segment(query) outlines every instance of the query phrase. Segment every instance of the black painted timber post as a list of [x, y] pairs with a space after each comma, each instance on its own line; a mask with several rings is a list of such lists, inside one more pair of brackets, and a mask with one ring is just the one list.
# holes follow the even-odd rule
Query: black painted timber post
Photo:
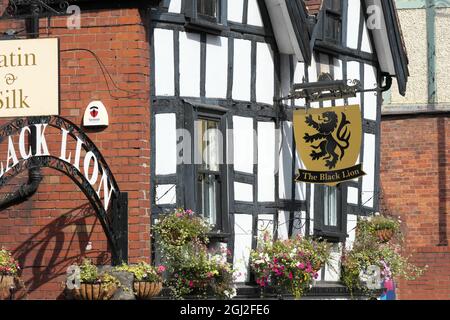
[[124, 192], [120, 192], [113, 200], [112, 206], [112, 219], [113, 235], [115, 244], [115, 248], [113, 248], [112, 257], [112, 265], [119, 265], [123, 262], [128, 263], [128, 193]]

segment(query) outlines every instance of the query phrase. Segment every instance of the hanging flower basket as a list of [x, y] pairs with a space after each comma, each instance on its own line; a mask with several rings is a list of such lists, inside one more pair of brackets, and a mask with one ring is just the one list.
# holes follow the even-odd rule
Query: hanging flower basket
[[79, 288], [70, 289], [72, 290], [74, 300], [110, 300], [121, 285], [119, 280], [111, 274], [107, 272], [100, 274], [98, 268], [88, 259], [84, 259], [83, 263], [80, 266], [80, 282]]
[[155, 283], [143, 281], [135, 281], [133, 284], [134, 291], [137, 299], [142, 300], [148, 300], [153, 298], [159, 295], [162, 289], [162, 283], [160, 282]]
[[376, 234], [378, 238], [381, 243], [385, 243], [389, 242], [392, 238], [394, 234], [394, 230], [392, 229], [379, 229], [381, 230], [376, 230]]
[[81, 283], [79, 289], [74, 289], [74, 298], [77, 300], [110, 300], [114, 295], [118, 288], [116, 285], [110, 285], [106, 286], [100, 283], [96, 283], [92, 284], [88, 283]]
[[11, 292], [10, 294], [10, 289], [15, 287], [14, 282], [14, 276], [8, 275], [0, 275], [0, 300], [5, 300], [9, 299]]

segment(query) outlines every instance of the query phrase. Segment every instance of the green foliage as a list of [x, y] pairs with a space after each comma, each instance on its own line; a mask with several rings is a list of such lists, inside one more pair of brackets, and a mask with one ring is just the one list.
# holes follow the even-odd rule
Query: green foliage
[[309, 238], [297, 237], [294, 239], [273, 241], [265, 234], [262, 243], [256, 250], [251, 251], [251, 257], [250, 264], [257, 278], [256, 281], [261, 287], [273, 286], [282, 288], [292, 293], [296, 299], [300, 299], [305, 290], [309, 289], [314, 279], [317, 279], [319, 270], [330, 260], [330, 247], [325, 241], [316, 241]]
[[210, 227], [206, 221], [200, 217], [194, 214], [192, 210], [177, 209], [174, 213], [164, 216], [154, 227], [154, 229], [158, 235], [161, 243], [165, 245], [176, 246], [181, 246], [189, 242], [197, 240], [204, 242], [208, 240], [206, 234], [210, 231]]
[[161, 220], [154, 228], [156, 235], [156, 239], [162, 258], [168, 269], [168, 276], [167, 283], [174, 298], [181, 299], [185, 296], [190, 295], [195, 295], [199, 298], [206, 297], [207, 294], [212, 294], [220, 298], [229, 298], [236, 294], [233, 282], [234, 278], [233, 276], [234, 272], [230, 263], [223, 259], [223, 252], [217, 253], [213, 252], [209, 252], [207, 245], [209, 241], [207, 234], [211, 229], [207, 222], [190, 210], [177, 209], [174, 213], [169, 214], [161, 219]]
[[164, 266], [155, 267], [148, 264], [142, 261], [135, 265], [128, 265], [124, 263], [120, 266], [114, 268], [115, 271], [120, 271], [129, 272], [134, 275], [135, 280], [148, 282], [155, 283], [163, 281], [162, 276], [165, 270]]
[[18, 261], [13, 258], [10, 252], [3, 248], [0, 251], [0, 275], [17, 276], [19, 271], [20, 271], [20, 267]]
[[114, 286], [120, 287], [120, 283], [117, 278], [116, 278], [108, 272], [104, 272], [100, 274], [98, 269], [96, 265], [94, 265], [90, 259], [84, 259], [82, 263], [79, 267], [80, 267], [80, 280], [82, 283], [93, 284], [101, 283], [105, 291]]
[[381, 215], [373, 216], [369, 223], [371, 228], [375, 231], [380, 230], [392, 230], [395, 232], [399, 232], [400, 230], [400, 221], [395, 219], [392, 217], [385, 216]]
[[117, 288], [121, 286], [121, 284], [119, 280], [117, 278], [110, 274], [106, 272], [103, 272], [99, 278], [99, 282], [100, 282], [104, 291], [108, 291], [113, 288]]
[[412, 280], [422, 275], [426, 268], [419, 268], [409, 262], [410, 257], [402, 254], [401, 249], [401, 236], [397, 243], [392, 242], [384, 243], [378, 241], [375, 231], [385, 229], [390, 226], [401, 235], [400, 231], [400, 223], [392, 219], [377, 216], [367, 220], [359, 220], [357, 224], [356, 233], [356, 238], [351, 251], [344, 251], [342, 259], [342, 266], [341, 279], [351, 292], [357, 290], [368, 291], [367, 287], [361, 280], [361, 274], [365, 272], [371, 266], [378, 266], [381, 271], [381, 281], [389, 280], [395, 278], [402, 278]]
[[93, 265], [91, 260], [87, 259], [84, 259], [82, 264], [80, 266], [80, 278], [81, 282], [86, 283], [96, 283], [99, 281], [99, 277], [98, 270], [97, 266]]

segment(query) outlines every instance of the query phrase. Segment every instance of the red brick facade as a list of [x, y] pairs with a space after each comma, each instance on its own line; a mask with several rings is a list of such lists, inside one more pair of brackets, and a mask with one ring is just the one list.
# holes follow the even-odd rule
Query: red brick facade
[[[61, 115], [81, 126], [84, 111], [90, 101], [101, 100], [109, 112], [110, 126], [103, 130], [88, 130], [88, 135], [102, 152], [123, 192], [128, 192], [129, 202], [129, 261], [148, 260], [150, 256], [150, 105], [149, 97], [150, 63], [148, 36], [143, 15], [136, 8], [98, 11], [83, 11], [81, 18], [82, 29], [67, 30], [65, 17], [46, 19], [40, 20], [40, 37], [58, 37], [60, 42]], [[88, 201], [69, 178], [51, 169], [43, 169], [44, 178], [37, 192], [27, 201], [0, 212], [0, 245], [12, 251], [24, 268], [22, 276], [30, 299], [52, 299], [62, 296], [61, 284], [64, 280], [67, 267], [82, 257], [89, 256], [102, 263], [111, 258], [104, 232]], [[28, 178], [26, 172], [1, 190], [0, 197], [16, 188]], [[8, 29], [22, 30], [23, 23], [10, 21], [0, 23], [0, 29], [3, 33]], [[111, 77], [102, 68], [93, 54], [87, 51], [73, 49], [87, 49], [92, 51], [104, 65]], [[50, 149], [56, 147], [58, 143], [51, 143], [51, 130], [48, 139]], [[92, 245], [92, 250], [85, 249], [90, 241]], [[6, 123], [8, 119], [2, 119], [0, 124]], [[1, 155], [6, 153], [3, 145]]]
[[319, 11], [321, 7], [323, 0], [305, 0], [305, 1], [309, 14], [317, 14]]
[[448, 239], [450, 232], [450, 225], [448, 221], [448, 211], [450, 207], [450, 119], [448, 115], [432, 116], [421, 116], [417, 115], [405, 117], [384, 117], [382, 122], [381, 165], [381, 180], [383, 208], [393, 215], [400, 215], [404, 223], [405, 241], [405, 252], [412, 254], [412, 261], [419, 266], [429, 265], [429, 269], [424, 276], [415, 281], [403, 281], [399, 283], [398, 295], [400, 299], [450, 299], [450, 249], [448, 245]]

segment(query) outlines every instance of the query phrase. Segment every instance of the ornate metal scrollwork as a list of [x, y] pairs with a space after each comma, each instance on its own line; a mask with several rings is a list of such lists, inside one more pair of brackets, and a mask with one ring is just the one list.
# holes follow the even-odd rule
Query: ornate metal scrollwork
[[35, 16], [41, 17], [45, 17], [57, 15], [66, 15], [67, 8], [70, 6], [69, 1], [63, 0], [10, 0], [4, 14], [2, 18], [13, 18], [18, 19], [29, 18]]
[[75, 139], [79, 139], [83, 141], [83, 150], [92, 152], [95, 155], [100, 165], [100, 170], [107, 174], [113, 189], [111, 204], [107, 211], [104, 209], [102, 201], [97, 193], [84, 175], [71, 164], [53, 156], [33, 156], [27, 159], [23, 159], [0, 177], [0, 189], [12, 179], [22, 172], [29, 169], [46, 167], [55, 169], [69, 177], [80, 189], [85, 195], [94, 209], [108, 239], [116, 262], [126, 261], [127, 257], [125, 253], [128, 240], [123, 238], [124, 230], [116, 230], [122, 227], [115, 227], [120, 219], [126, 219], [127, 215], [126, 211], [117, 212], [117, 207], [125, 206], [127, 200], [123, 203], [117, 203], [118, 199], [123, 199], [119, 187], [111, 171], [104, 158], [96, 146], [82, 130], [70, 121], [58, 116], [42, 116], [38, 117], [28, 117], [16, 119], [0, 127], [0, 142], [9, 136], [17, 134], [25, 127], [38, 124], [46, 124], [50, 127], [52, 127], [66, 130], [71, 137]]

